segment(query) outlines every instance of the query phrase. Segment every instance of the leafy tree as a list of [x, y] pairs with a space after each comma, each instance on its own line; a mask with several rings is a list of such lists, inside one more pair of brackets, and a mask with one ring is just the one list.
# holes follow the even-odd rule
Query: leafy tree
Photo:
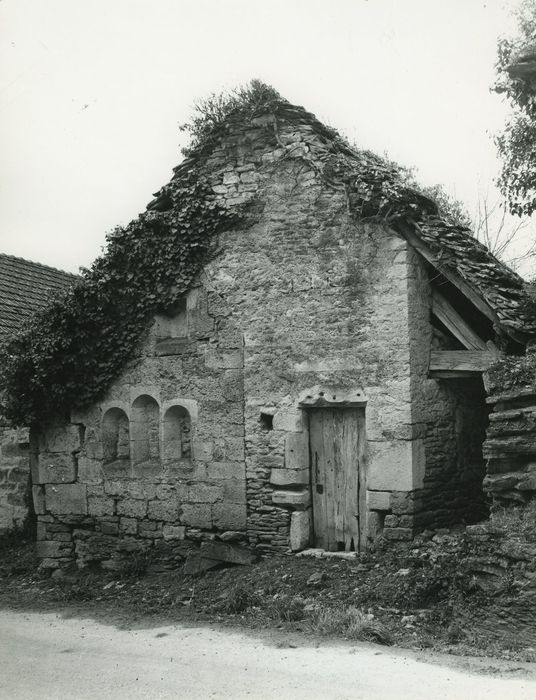
[[532, 214], [536, 209], [536, 0], [522, 0], [516, 11], [517, 33], [514, 37], [502, 38], [498, 43], [497, 80], [493, 88], [496, 92], [505, 96], [510, 104], [512, 111], [503, 131], [495, 138], [499, 154], [503, 162], [498, 184], [511, 213], [519, 216]]

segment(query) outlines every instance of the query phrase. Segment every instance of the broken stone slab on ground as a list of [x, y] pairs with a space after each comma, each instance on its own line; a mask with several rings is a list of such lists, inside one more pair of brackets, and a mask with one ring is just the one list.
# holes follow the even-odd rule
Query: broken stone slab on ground
[[228, 543], [212, 541], [213, 542], [206, 542], [201, 545], [200, 552], [203, 557], [216, 560], [227, 563], [242, 565], [249, 565], [255, 563], [257, 556], [247, 549]]
[[335, 551], [329, 551], [319, 548], [311, 548], [302, 551], [295, 554], [295, 556], [300, 557], [327, 558], [332, 558], [348, 560], [356, 560], [359, 556], [357, 552]]
[[198, 551], [189, 555], [186, 560], [183, 569], [183, 573], [187, 575], [195, 575], [214, 568], [222, 564], [221, 560], [215, 560], [203, 557], [199, 551]]
[[183, 571], [188, 575], [194, 575], [208, 570], [224, 564], [245, 565], [250, 565], [256, 562], [258, 557], [249, 550], [232, 544], [212, 541], [203, 543], [199, 550], [189, 555], [185, 563]]

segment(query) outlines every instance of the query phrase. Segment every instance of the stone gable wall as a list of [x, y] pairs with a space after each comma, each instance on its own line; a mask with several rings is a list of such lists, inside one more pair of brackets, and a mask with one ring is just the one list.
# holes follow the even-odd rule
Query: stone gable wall
[[[32, 439], [34, 500], [39, 519], [38, 546], [45, 566], [55, 567], [76, 560], [80, 566], [96, 562], [113, 568], [150, 548], [165, 565], [175, 566], [200, 540], [218, 538], [250, 544], [263, 554], [307, 547], [311, 536], [309, 472], [308, 415], [301, 402], [308, 398], [358, 396], [366, 403], [367, 459], [363, 488], [368, 505], [361, 514], [372, 536], [391, 507], [391, 491], [401, 498], [413, 493], [418, 450], [412, 418], [408, 305], [409, 249], [405, 241], [378, 223], [357, 224], [349, 214], [345, 190], [332, 188], [321, 179], [315, 162], [326, 156], [326, 144], [308, 128], [277, 127], [267, 118], [255, 120], [247, 130], [232, 129], [207, 161], [215, 193], [228, 204], [246, 204], [256, 217], [251, 225], [222, 234], [218, 254], [206, 267], [176, 319], [158, 319], [138, 355], [99, 404], [72, 417], [69, 427], [60, 421]], [[165, 436], [180, 433], [185, 409], [190, 421], [187, 450]], [[393, 528], [392, 537], [405, 536], [406, 530]], [[125, 440], [125, 420], [130, 421], [129, 440]]]

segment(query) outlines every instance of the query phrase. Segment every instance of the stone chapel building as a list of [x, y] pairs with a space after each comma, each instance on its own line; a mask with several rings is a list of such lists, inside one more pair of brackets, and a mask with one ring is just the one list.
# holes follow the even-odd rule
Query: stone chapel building
[[311, 546], [347, 551], [364, 549], [380, 533], [389, 540], [409, 540], [417, 530], [482, 519], [488, 513], [482, 487], [485, 472], [482, 448], [488, 419], [482, 373], [502, 351], [520, 353], [535, 330], [521, 314], [522, 280], [463, 229], [440, 218], [435, 203], [409, 187], [393, 188], [388, 164], [370, 153], [355, 150], [303, 108], [278, 100], [246, 117], [231, 115], [216, 129], [209, 144], [182, 162], [143, 216], [159, 216], [181, 176], [197, 157], [218, 202], [227, 208], [248, 207], [254, 212], [249, 226], [228, 229], [219, 237], [217, 250], [173, 313], [158, 313], [137, 354], [98, 401], [65, 417], [54, 416], [31, 437], [33, 501], [38, 521], [38, 550], [45, 566], [98, 563], [109, 568], [132, 554], [150, 549], [173, 567], [201, 542], [220, 539], [250, 547], [260, 553], [295, 551]]

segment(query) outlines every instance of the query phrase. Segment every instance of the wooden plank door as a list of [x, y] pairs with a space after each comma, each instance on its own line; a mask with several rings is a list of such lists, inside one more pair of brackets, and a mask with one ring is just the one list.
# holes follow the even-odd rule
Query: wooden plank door
[[332, 551], [358, 551], [360, 526], [359, 519], [359, 503], [360, 469], [364, 440], [364, 410], [356, 408], [321, 408], [311, 410], [309, 423], [311, 462], [311, 479], [315, 546]]

